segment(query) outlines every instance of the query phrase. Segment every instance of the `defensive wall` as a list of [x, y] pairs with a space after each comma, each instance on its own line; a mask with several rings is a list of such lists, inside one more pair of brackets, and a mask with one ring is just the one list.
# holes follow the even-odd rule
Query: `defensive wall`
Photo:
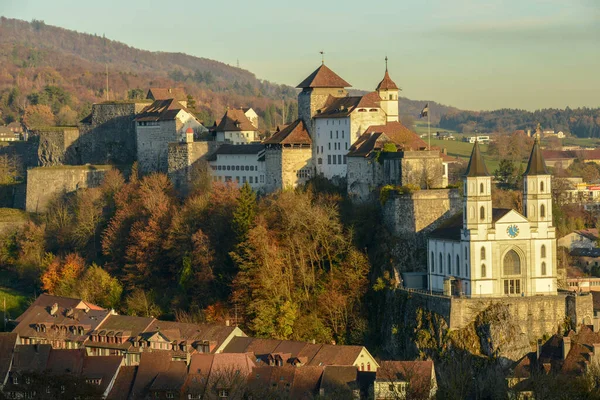
[[113, 168], [112, 166], [102, 165], [87, 165], [83, 166], [65, 166], [43, 167], [34, 168], [27, 171], [27, 180], [26, 211], [31, 212], [41, 212], [45, 211], [49, 201], [55, 196], [60, 193], [66, 193], [73, 192], [79, 189], [97, 187], [101, 184], [107, 171]]
[[546, 296], [484, 298], [465, 298], [444, 296], [401, 288], [397, 289], [406, 296], [410, 305], [409, 309], [415, 310], [421, 308], [437, 314], [445, 320], [449, 330], [457, 330], [464, 329], [486, 310], [497, 305], [507, 307], [507, 314], [511, 321], [504, 321], [520, 327], [522, 335], [526, 335], [531, 343], [546, 335], [552, 335], [564, 327], [566, 322], [570, 322], [574, 326], [593, 324], [593, 297], [589, 294], [578, 295], [573, 293], [560, 292], [556, 295]]
[[293, 187], [306, 183], [309, 178], [308, 175], [299, 175], [299, 171], [303, 170], [307, 171], [311, 170], [312, 151], [310, 147], [298, 147], [276, 146], [268, 147], [265, 152], [265, 168], [266, 172], [264, 189], [267, 193], [286, 188]]
[[175, 187], [185, 191], [189, 183], [193, 176], [193, 168], [200, 162], [206, 159], [215, 152], [222, 143], [211, 141], [199, 141], [197, 142], [173, 142], [168, 144], [168, 175]]

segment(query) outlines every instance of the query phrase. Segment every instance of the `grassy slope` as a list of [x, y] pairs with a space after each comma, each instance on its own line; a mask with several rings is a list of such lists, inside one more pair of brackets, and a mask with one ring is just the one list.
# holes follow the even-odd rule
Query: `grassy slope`
[[26, 309], [29, 304], [30, 297], [24, 293], [16, 290], [4, 287], [0, 287], [0, 317], [3, 319], [0, 322], [0, 331], [2, 331], [4, 326], [2, 321], [4, 320], [4, 312], [3, 314], [4, 301], [6, 301], [6, 309], [9, 319], [13, 319], [17, 317]]

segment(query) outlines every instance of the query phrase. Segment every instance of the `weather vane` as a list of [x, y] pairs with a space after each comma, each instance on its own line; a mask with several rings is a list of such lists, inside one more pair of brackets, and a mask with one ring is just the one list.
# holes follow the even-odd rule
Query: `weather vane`
[[388, 58], [386, 54], [385, 60], [386, 72], [388, 69]]
[[324, 64], [324, 52], [322, 49], [319, 53], [321, 54], [322, 58], [322, 64]]

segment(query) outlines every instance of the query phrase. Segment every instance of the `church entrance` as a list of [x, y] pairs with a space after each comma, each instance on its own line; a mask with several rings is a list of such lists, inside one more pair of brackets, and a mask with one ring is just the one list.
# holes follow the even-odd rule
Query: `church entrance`
[[521, 272], [521, 261], [519, 255], [514, 250], [510, 250], [505, 254], [503, 261], [503, 274], [506, 279], [503, 279], [504, 293], [506, 295], [518, 295], [522, 293], [522, 283], [520, 278]]

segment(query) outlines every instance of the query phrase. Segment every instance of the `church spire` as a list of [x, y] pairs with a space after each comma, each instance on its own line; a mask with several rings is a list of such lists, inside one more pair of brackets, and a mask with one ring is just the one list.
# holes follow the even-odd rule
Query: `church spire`
[[525, 176], [534, 175], [549, 175], [540, 147], [538, 138], [536, 136], [534, 143], [530, 156], [527, 168], [524, 174]]
[[465, 175], [465, 176], [470, 177], [475, 177], [490, 176], [488, 172], [479, 148], [479, 144], [477, 140], [475, 142], [470, 159]]
[[388, 68], [388, 58], [386, 55], [385, 60], [385, 70], [384, 77], [380, 83], [378, 85], [376, 89], [377, 91], [386, 90], [399, 90], [398, 86], [396, 84], [391, 78], [389, 75]]

